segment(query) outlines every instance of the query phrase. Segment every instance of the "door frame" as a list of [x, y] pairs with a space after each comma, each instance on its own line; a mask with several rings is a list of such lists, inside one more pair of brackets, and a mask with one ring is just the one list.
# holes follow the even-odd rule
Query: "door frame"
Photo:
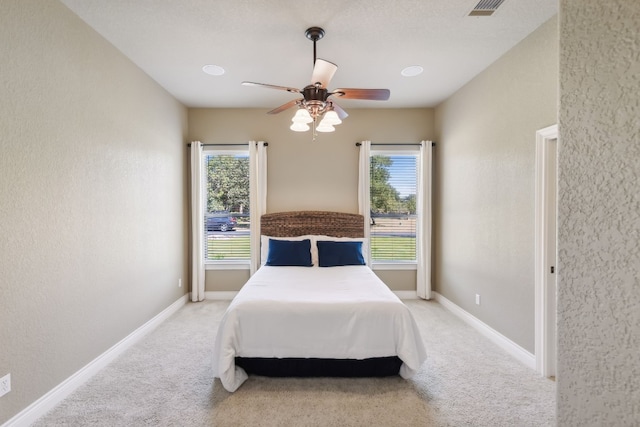
[[556, 298], [556, 292], [552, 292], [551, 285], [548, 280], [547, 271], [550, 267], [547, 261], [551, 250], [548, 235], [549, 220], [548, 215], [552, 214], [557, 216], [557, 212], [549, 213], [548, 208], [551, 198], [555, 198], [557, 207], [557, 192], [550, 194], [547, 184], [552, 175], [557, 182], [557, 174], [550, 175], [551, 171], [548, 158], [550, 151], [549, 142], [558, 139], [558, 128], [557, 124], [536, 131], [535, 198], [535, 350], [536, 370], [541, 376], [548, 377], [555, 376], [556, 364], [552, 349], [557, 339], [556, 334], [549, 333], [550, 319], [556, 319], [556, 304], [552, 303], [551, 298]]

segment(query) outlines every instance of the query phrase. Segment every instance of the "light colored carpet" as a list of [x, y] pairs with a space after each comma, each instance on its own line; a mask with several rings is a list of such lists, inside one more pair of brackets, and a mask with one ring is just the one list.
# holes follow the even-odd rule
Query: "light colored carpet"
[[271, 378], [252, 376], [234, 393], [225, 392], [219, 380], [212, 378], [212, 349], [217, 326], [229, 302], [212, 301], [189, 303], [34, 424], [38, 426], [370, 426], [505, 426], [514, 427], [555, 425], [555, 382], [540, 377], [435, 302], [405, 300], [419, 324], [429, 357], [417, 375], [409, 381], [399, 377], [352, 379], [328, 378]]

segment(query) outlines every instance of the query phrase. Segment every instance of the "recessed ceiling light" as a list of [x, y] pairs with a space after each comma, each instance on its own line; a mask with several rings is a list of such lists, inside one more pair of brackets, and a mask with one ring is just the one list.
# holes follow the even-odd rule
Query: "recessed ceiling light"
[[217, 76], [223, 75], [226, 71], [221, 67], [216, 65], [210, 64], [202, 67], [203, 72], [210, 75]]
[[416, 65], [412, 66], [410, 66], [405, 68], [401, 71], [401, 75], [406, 77], [410, 77], [419, 75], [420, 74], [424, 71], [423, 67]]

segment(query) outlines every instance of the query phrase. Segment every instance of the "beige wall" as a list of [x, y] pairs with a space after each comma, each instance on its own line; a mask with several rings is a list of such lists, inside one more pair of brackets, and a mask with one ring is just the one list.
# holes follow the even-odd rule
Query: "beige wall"
[[11, 373], [12, 391], [0, 399], [0, 424], [31, 404], [182, 296], [186, 290], [177, 286], [178, 278], [186, 279], [186, 148], [187, 111], [152, 80], [57, 1], [3, 0], [0, 15], [0, 130], [0, 376]]
[[[312, 142], [311, 132], [297, 133], [289, 129], [294, 111], [288, 111], [275, 115], [266, 115], [267, 109], [189, 109], [189, 139], [210, 143], [238, 143], [250, 140], [263, 140], [268, 142], [268, 181], [267, 212], [298, 210], [325, 210], [357, 213], [358, 149], [354, 143], [369, 139], [374, 143], [414, 143], [434, 137], [433, 109], [361, 109], [345, 107], [349, 115], [333, 134], [320, 134], [316, 142]], [[206, 291], [238, 290], [248, 277], [247, 271], [221, 272], [207, 272]], [[380, 274], [392, 290], [415, 290], [415, 272], [385, 272]], [[260, 90], [256, 88], [256, 97], [260, 96]]]
[[640, 51], [640, 2], [634, 0], [584, 1], [560, 0], [560, 23], [559, 208], [558, 355], [558, 426], [640, 426]]
[[[436, 109], [437, 145], [435, 152], [434, 251], [435, 289], [443, 296], [530, 352], [534, 351], [534, 192], [535, 131], [557, 122], [558, 50], [557, 18], [553, 17]], [[475, 294], [481, 294], [481, 305], [475, 305]]]

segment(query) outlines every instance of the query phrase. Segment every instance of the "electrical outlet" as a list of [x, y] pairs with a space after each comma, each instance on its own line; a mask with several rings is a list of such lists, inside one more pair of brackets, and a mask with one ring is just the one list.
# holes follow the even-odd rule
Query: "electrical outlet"
[[480, 305], [480, 294], [476, 294], [475, 299], [475, 301], [476, 305]]
[[10, 374], [8, 374], [1, 378], [0, 379], [0, 397], [10, 392], [11, 390], [11, 378]]
[[182, 286], [182, 280], [183, 279], [179, 278], [178, 283], [178, 287], [181, 288]]

